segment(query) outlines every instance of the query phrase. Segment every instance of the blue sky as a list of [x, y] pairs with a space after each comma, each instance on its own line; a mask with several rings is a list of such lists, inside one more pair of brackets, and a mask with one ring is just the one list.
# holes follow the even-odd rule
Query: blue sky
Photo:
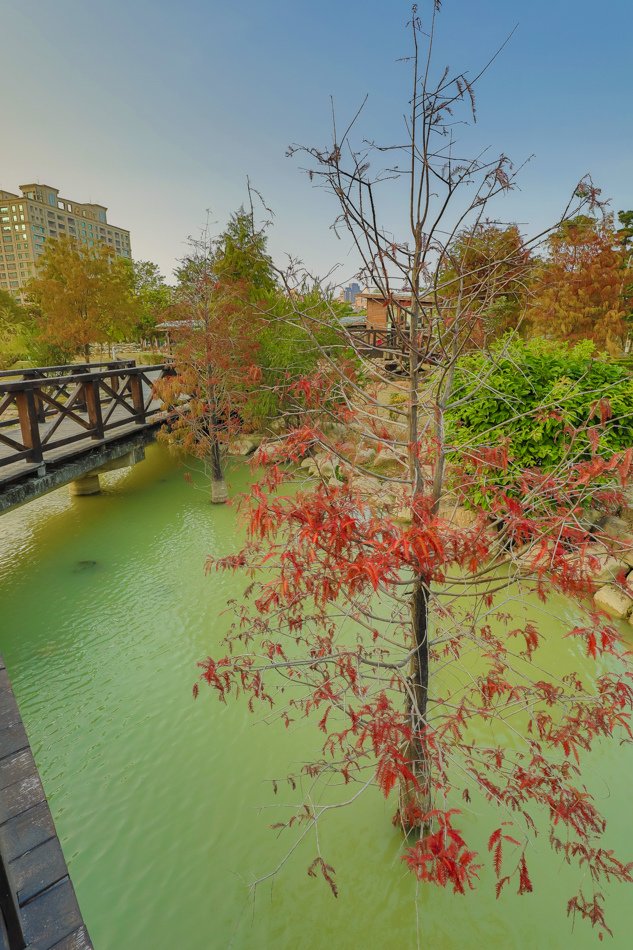
[[[333, 201], [308, 183], [297, 160], [284, 157], [289, 143], [324, 144], [328, 141], [331, 95], [342, 120], [350, 116], [368, 92], [369, 100], [358, 132], [386, 143], [398, 137], [406, 104], [408, 73], [397, 58], [408, 53], [406, 25], [411, 4], [397, 0], [320, 0], [242, 0], [241, 4], [209, 0], [1, 0], [0, 19], [4, 92], [0, 127], [11, 133], [0, 145], [0, 187], [10, 190], [33, 179], [57, 186], [66, 198], [105, 203], [112, 223], [130, 229], [134, 257], [156, 261], [168, 277], [186, 248], [186, 237], [199, 231], [208, 208], [219, 229], [245, 198], [247, 174], [277, 214], [269, 245], [280, 262], [285, 252], [302, 257], [313, 271], [323, 273], [339, 261], [338, 280], [348, 282], [356, 265], [346, 242], [336, 240], [329, 228], [336, 210]], [[517, 25], [517, 31], [481, 84], [473, 145], [488, 144], [519, 162], [535, 154], [521, 178], [521, 190], [514, 193], [499, 212], [531, 233], [553, 220], [577, 179], [589, 171], [616, 209], [633, 207], [633, 132], [629, 45], [633, 34], [633, 0], [455, 0], [443, 0], [436, 62], [475, 71]], [[387, 206], [384, 215], [396, 229], [395, 206]]]

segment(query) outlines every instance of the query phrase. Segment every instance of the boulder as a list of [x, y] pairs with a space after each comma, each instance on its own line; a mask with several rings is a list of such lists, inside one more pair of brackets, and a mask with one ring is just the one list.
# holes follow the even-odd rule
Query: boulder
[[598, 553], [588, 551], [598, 562], [598, 568], [588, 570], [591, 579], [597, 584], [607, 584], [611, 581], [615, 580], [619, 575], [628, 571], [629, 567], [625, 560], [614, 557], [605, 552]]
[[260, 445], [264, 437], [254, 434], [248, 435], [242, 435], [235, 438], [230, 441], [228, 447], [228, 454], [232, 456], [247, 456], [253, 453]]
[[625, 519], [611, 515], [600, 517], [596, 532], [596, 536], [605, 536], [617, 540], [623, 540], [631, 543], [633, 540], [629, 523]]
[[453, 503], [441, 501], [439, 511], [439, 517], [444, 519], [456, 528], [466, 528], [471, 526], [477, 521], [477, 514], [470, 509]]
[[353, 476], [352, 487], [361, 494], [369, 496], [375, 499], [379, 497], [382, 492], [383, 487], [380, 480], [367, 475]]
[[367, 447], [360, 447], [356, 453], [355, 458], [355, 463], [360, 466], [365, 467], [373, 462], [376, 457], [376, 453], [375, 449]]
[[593, 599], [597, 607], [601, 609], [610, 616], [619, 619], [627, 618], [633, 606], [633, 598], [622, 590], [612, 585], [606, 585], [598, 590], [595, 594]]

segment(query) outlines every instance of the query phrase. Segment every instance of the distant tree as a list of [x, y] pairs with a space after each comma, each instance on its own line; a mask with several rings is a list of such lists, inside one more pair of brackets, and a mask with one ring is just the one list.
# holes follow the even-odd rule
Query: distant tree
[[618, 212], [618, 219], [621, 227], [617, 234], [623, 253], [624, 276], [623, 289], [623, 307], [626, 315], [627, 331], [627, 338], [626, 349], [629, 350], [630, 346], [631, 328], [633, 324], [633, 210]]
[[[178, 279], [176, 303], [182, 324], [176, 335], [175, 358], [175, 376], [163, 382], [160, 391], [164, 400], [172, 406], [174, 414], [167, 437], [188, 452], [204, 460], [209, 465], [211, 476], [211, 502], [223, 503], [228, 499], [223, 469], [223, 452], [227, 441], [242, 429], [247, 402], [262, 377], [256, 359], [262, 325], [262, 313], [267, 306], [259, 298], [274, 285], [272, 263], [266, 252], [266, 236], [263, 229], [256, 229], [253, 217], [240, 210], [230, 220], [224, 232], [213, 238], [206, 229], [201, 239], [193, 242], [191, 252], [175, 273]], [[185, 406], [180, 401], [183, 392], [190, 398]]]
[[600, 220], [584, 215], [564, 223], [548, 240], [549, 255], [535, 270], [532, 298], [527, 315], [534, 332], [547, 338], [574, 342], [590, 338], [600, 348], [615, 352], [622, 349], [626, 335], [624, 292], [625, 279], [624, 252], [618, 242], [611, 217]]
[[47, 343], [75, 353], [80, 351], [89, 360], [90, 344], [111, 342], [123, 339], [137, 322], [140, 310], [134, 291], [133, 274], [126, 260], [116, 257], [111, 249], [104, 245], [87, 248], [67, 238], [49, 242], [39, 262], [37, 275], [28, 282], [26, 289], [29, 298], [39, 311], [39, 322], [41, 337]]
[[[261, 383], [253, 392], [247, 406], [249, 413], [260, 424], [279, 418], [295, 400], [292, 394], [293, 384], [315, 370], [324, 356], [339, 361], [349, 356], [348, 352], [341, 352], [340, 339], [340, 319], [349, 313], [348, 305], [335, 300], [317, 285], [306, 285], [293, 295], [276, 288], [263, 295], [260, 302], [257, 363], [261, 369]], [[297, 312], [299, 299], [300, 313]]]
[[618, 220], [621, 226], [617, 234], [624, 251], [630, 256], [633, 246], [633, 210], [618, 212]]
[[232, 214], [224, 231], [214, 238], [209, 238], [208, 225], [201, 240], [192, 242], [192, 251], [174, 272], [181, 290], [196, 282], [200, 276], [212, 278], [225, 284], [242, 282], [257, 294], [272, 289], [275, 285], [274, 267], [267, 250], [267, 238], [264, 228], [256, 228], [253, 213], [241, 208]]
[[6, 291], [0, 289], [0, 368], [8, 367], [18, 360], [27, 359], [29, 354], [29, 332], [32, 321], [28, 310], [19, 303], [15, 297]]
[[152, 333], [159, 322], [164, 319], [169, 312], [173, 302], [173, 289], [166, 284], [164, 278], [156, 264], [150, 261], [129, 261], [133, 276], [133, 291], [137, 301], [139, 312], [137, 321], [134, 331], [134, 336], [143, 337]]
[[447, 249], [445, 264], [440, 268], [437, 294], [442, 302], [445, 313], [450, 316], [451, 305], [456, 306], [458, 301], [462, 309], [476, 311], [479, 316], [478, 333], [471, 333], [471, 343], [482, 342], [519, 327], [526, 297], [528, 280], [532, 264], [531, 256], [516, 225], [502, 226], [493, 222], [485, 221], [461, 232]]

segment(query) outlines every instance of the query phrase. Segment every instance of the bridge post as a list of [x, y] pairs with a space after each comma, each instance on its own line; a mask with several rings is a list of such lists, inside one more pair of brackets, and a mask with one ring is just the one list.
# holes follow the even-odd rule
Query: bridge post
[[89, 423], [93, 431], [92, 438], [102, 440], [104, 436], [104, 429], [99, 392], [99, 385], [97, 380], [90, 380], [82, 384], [82, 393], [87, 409]]
[[23, 445], [29, 450], [28, 461], [38, 462], [43, 460], [40, 436], [37, 405], [33, 389], [25, 389], [16, 393], [16, 402]]
[[130, 388], [133, 404], [136, 414], [136, 421], [140, 423], [144, 421], [145, 415], [145, 409], [141, 377], [135, 374], [130, 374]]

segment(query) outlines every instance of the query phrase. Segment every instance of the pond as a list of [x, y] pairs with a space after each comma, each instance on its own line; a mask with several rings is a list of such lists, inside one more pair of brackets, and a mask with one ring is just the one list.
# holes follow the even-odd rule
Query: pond
[[[164, 447], [152, 446], [135, 470], [111, 475], [101, 496], [71, 499], [63, 489], [0, 519], [0, 648], [10, 672], [85, 919], [97, 950], [193, 950], [197, 948], [404, 948], [548, 948], [596, 946], [597, 935], [579, 921], [573, 931], [563, 909], [576, 881], [541, 835], [530, 856], [535, 892], [523, 898], [508, 892], [499, 902], [486, 872], [478, 890], [463, 897], [418, 886], [401, 861], [402, 840], [390, 823], [394, 805], [371, 791], [355, 807], [334, 812], [321, 831], [321, 847], [336, 871], [340, 894], [336, 901], [323, 881], [309, 879], [305, 870], [315, 854], [314, 841], [306, 841], [252, 899], [248, 883], [270, 871], [284, 857], [291, 840], [268, 829], [288, 804], [297, 800], [282, 779], [293, 766], [298, 771], [315, 739], [313, 726], [286, 731], [254, 721], [242, 706], [223, 707], [210, 693], [192, 701], [196, 661], [213, 651], [227, 624], [225, 601], [241, 592], [238, 579], [203, 572], [205, 556], [235, 550], [240, 531], [234, 510], [209, 506], [203, 479], [194, 468], [190, 484]], [[614, 743], [592, 755], [590, 782], [609, 821], [608, 845], [630, 853], [631, 751]], [[631, 891], [615, 886], [609, 894], [608, 919], [616, 934], [611, 947], [629, 946]], [[547, 616], [541, 622], [553, 661], [575, 649], [559, 621]], [[231, 472], [231, 491], [245, 489], [250, 475], [245, 465]], [[473, 808], [465, 822], [476, 831], [484, 810]], [[280, 779], [280, 793], [273, 795], [272, 778]]]

